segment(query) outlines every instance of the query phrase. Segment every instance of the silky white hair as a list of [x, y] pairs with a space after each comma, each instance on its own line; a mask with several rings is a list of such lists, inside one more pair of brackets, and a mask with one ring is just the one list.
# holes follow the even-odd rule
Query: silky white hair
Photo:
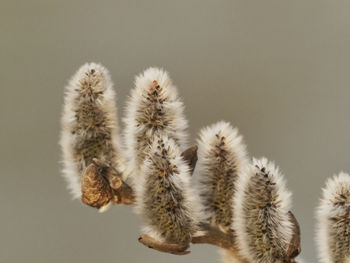
[[327, 180], [325, 188], [323, 188], [323, 194], [316, 212], [317, 225], [316, 232], [316, 241], [318, 248], [320, 262], [325, 263], [337, 263], [339, 262], [350, 263], [350, 176], [342, 171], [341, 173], [332, 177]]
[[264, 263], [269, 262], [282, 262], [293, 235], [293, 225], [289, 218], [288, 211], [290, 210], [291, 194], [286, 188], [284, 179], [279, 170], [272, 162], [268, 162], [267, 158], [263, 158], [259, 160], [253, 159], [252, 166], [246, 170], [246, 174], [241, 176], [237, 185], [237, 192], [234, 199], [234, 204], [235, 210], [233, 228], [236, 234], [238, 247], [243, 256], [247, 259], [252, 262]]
[[125, 123], [124, 138], [126, 149], [126, 155], [134, 175], [134, 179], [137, 180], [137, 175], [152, 142], [151, 140], [156, 136], [161, 136], [165, 135], [174, 140], [181, 150], [185, 150], [187, 138], [186, 130], [188, 125], [184, 115], [184, 106], [178, 95], [176, 87], [173, 84], [167, 72], [162, 69], [154, 68], [150, 68], [146, 70], [135, 79], [135, 86], [132, 90], [126, 105], [124, 123]]
[[[97, 158], [116, 167], [121, 174], [126, 175], [127, 168], [119, 150], [120, 144], [118, 137], [117, 108], [115, 104], [116, 96], [110, 76], [106, 68], [99, 64], [93, 63], [87, 63], [78, 70], [71, 79], [65, 89], [64, 104], [61, 122], [62, 129], [61, 132], [60, 145], [62, 150], [63, 168], [63, 175], [68, 184], [68, 187], [74, 198], [80, 198], [81, 194], [81, 183], [82, 175], [85, 169], [89, 164], [91, 157]], [[103, 145], [97, 146], [98, 156], [92, 156], [88, 143], [95, 140], [101, 134], [106, 137]], [[89, 124], [99, 118], [99, 125]], [[88, 158], [81, 153], [85, 151]]]
[[143, 232], [160, 241], [177, 242], [188, 242], [192, 236], [196, 234], [199, 219], [198, 212], [198, 200], [192, 189], [191, 182], [191, 175], [189, 166], [181, 155], [181, 152], [175, 140], [164, 135], [162, 136], [157, 136], [153, 139], [146, 157], [141, 167], [141, 171], [136, 188], [136, 210], [141, 216], [145, 224]]
[[208, 222], [224, 231], [232, 229], [232, 223], [234, 210], [233, 203], [233, 198], [236, 191], [236, 182], [239, 176], [249, 163], [247, 156], [246, 146], [243, 141], [243, 137], [239, 134], [238, 129], [234, 128], [227, 122], [221, 121], [204, 128], [200, 132], [198, 141], [198, 160], [195, 172], [195, 176], [198, 180], [199, 193], [202, 206], [202, 220]]

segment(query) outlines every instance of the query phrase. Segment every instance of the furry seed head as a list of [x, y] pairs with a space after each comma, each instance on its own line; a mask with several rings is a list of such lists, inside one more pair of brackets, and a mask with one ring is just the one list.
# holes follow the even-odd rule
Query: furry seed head
[[317, 220], [317, 231], [316, 240], [318, 245], [319, 257], [320, 261], [324, 263], [335, 263], [339, 262], [350, 263], [350, 176], [345, 173], [341, 173], [327, 180], [325, 188], [323, 190], [323, 194], [316, 214]]
[[233, 128], [229, 123], [222, 121], [201, 130], [198, 142], [198, 155], [199, 159], [197, 163], [196, 176], [199, 180], [199, 188], [203, 209], [202, 213], [207, 222], [219, 227], [224, 231], [232, 230], [232, 224], [234, 211], [233, 202], [233, 198], [236, 191], [236, 181], [242, 172], [249, 164], [247, 157], [246, 147], [244, 143], [241, 135], [239, 135], [238, 130]]
[[136, 189], [137, 211], [142, 217], [145, 223], [144, 232], [161, 241], [180, 243], [187, 243], [196, 230], [198, 222], [196, 210], [197, 208], [197, 200], [191, 190], [190, 179], [190, 170], [189, 166], [183, 159], [179, 148], [176, 142], [166, 136], [157, 136], [153, 141], [146, 158], [141, 168], [139, 183]]
[[117, 133], [117, 113], [115, 103], [116, 97], [112, 82], [108, 72], [103, 66], [93, 63], [87, 63], [80, 68], [72, 78], [65, 89], [64, 105], [61, 123], [62, 128], [60, 143], [63, 155], [63, 174], [67, 181], [74, 198], [79, 198], [81, 195], [81, 182], [83, 173], [87, 166], [91, 163], [93, 158], [97, 158], [122, 172], [126, 169], [124, 161], [121, 156], [119, 150], [119, 145]]
[[178, 96], [176, 88], [169, 77], [167, 72], [161, 69], [155, 68], [149, 68], [137, 77], [135, 81], [135, 88], [131, 91], [131, 95], [127, 103], [126, 110], [126, 117], [124, 118], [125, 128], [124, 137], [126, 145], [126, 153], [132, 169], [137, 174], [144, 160], [150, 145], [154, 136], [160, 136], [165, 135], [174, 140], [181, 148], [181, 150], [185, 150], [187, 122], [184, 117], [184, 105]]
[[289, 218], [288, 212], [290, 209], [290, 200], [291, 194], [286, 188], [284, 180], [278, 168], [272, 163], [264, 158], [260, 160], [254, 160], [250, 169], [246, 171], [246, 175], [240, 177], [238, 184], [238, 189], [234, 199], [235, 210], [233, 226], [237, 236], [238, 246], [243, 256], [253, 262], [265, 263], [266, 262], [282, 262], [284, 258], [292, 237], [292, 231], [293, 225]]

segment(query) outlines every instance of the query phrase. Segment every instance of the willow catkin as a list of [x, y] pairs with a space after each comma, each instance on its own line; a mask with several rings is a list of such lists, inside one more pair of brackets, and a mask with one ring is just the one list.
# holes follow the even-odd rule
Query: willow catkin
[[150, 68], [146, 70], [135, 79], [135, 86], [132, 91], [126, 106], [124, 122], [125, 123], [124, 138], [126, 149], [126, 155], [135, 178], [139, 175], [139, 170], [146, 157], [148, 151], [154, 137], [165, 135], [174, 140], [181, 150], [185, 149], [187, 136], [186, 132], [187, 126], [187, 122], [184, 116], [184, 106], [178, 95], [177, 91], [166, 71], [156, 68]]
[[189, 164], [181, 157], [181, 152], [175, 140], [163, 135], [154, 138], [144, 161], [141, 167], [140, 177], [136, 186], [136, 209], [143, 219], [144, 225], [143, 233], [150, 235], [160, 241], [175, 243], [188, 243], [197, 230], [198, 222], [198, 213], [196, 212], [198, 208], [196, 197], [192, 191], [191, 186], [191, 174]]
[[325, 188], [323, 190], [323, 194], [316, 215], [317, 222], [316, 239], [318, 246], [319, 258], [320, 262], [327, 263], [350, 263], [350, 176], [345, 173], [341, 173], [327, 180]]
[[[92, 158], [97, 158], [101, 161], [116, 168], [119, 173], [125, 176], [126, 166], [119, 149], [117, 116], [117, 112], [115, 103], [116, 99], [116, 95], [107, 69], [101, 65], [93, 63], [87, 63], [79, 69], [69, 82], [65, 89], [64, 104], [63, 112], [61, 122], [62, 129], [60, 143], [63, 156], [63, 174], [68, 183], [68, 186], [74, 198], [80, 198], [81, 194], [81, 186], [83, 174], [88, 165], [92, 163]], [[94, 206], [98, 207], [103, 205], [97, 200]]]
[[241, 177], [237, 185], [238, 187], [234, 200], [235, 210], [233, 228], [236, 234], [238, 247], [243, 256], [250, 261], [260, 263], [283, 262], [293, 234], [293, 225], [289, 218], [288, 211], [290, 210], [291, 194], [286, 188], [284, 180], [278, 168], [272, 163], [264, 158], [260, 160], [254, 159], [251, 168], [246, 170], [246, 175]]
[[232, 127], [229, 123], [221, 121], [201, 130], [198, 142], [198, 159], [196, 171], [196, 177], [198, 178], [200, 199], [202, 204], [202, 214], [207, 222], [218, 227], [225, 232], [232, 229], [233, 215], [234, 213], [233, 200], [236, 190], [236, 182], [241, 173], [249, 163], [247, 156], [246, 148], [241, 135], [239, 135], [238, 130]]

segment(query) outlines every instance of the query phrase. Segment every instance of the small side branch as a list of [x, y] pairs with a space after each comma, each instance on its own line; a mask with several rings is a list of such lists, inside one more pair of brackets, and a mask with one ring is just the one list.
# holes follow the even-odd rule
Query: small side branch
[[154, 249], [161, 252], [168, 253], [176, 255], [185, 255], [190, 253], [190, 251], [186, 250], [189, 248], [189, 244], [184, 244], [168, 243], [160, 242], [151, 237], [147, 235], [141, 235], [138, 240], [139, 242], [148, 247], [152, 249]]
[[226, 233], [222, 231], [216, 227], [211, 226], [208, 224], [202, 224], [201, 227], [202, 230], [205, 231], [205, 234], [201, 236], [196, 236], [192, 238], [192, 243], [195, 244], [208, 244], [212, 245], [231, 251], [236, 257], [239, 261], [243, 263], [247, 263], [247, 261], [240, 256], [237, 247], [235, 243], [235, 238], [233, 232], [228, 232]]
[[205, 233], [204, 235], [200, 236], [196, 236], [192, 238], [192, 243], [195, 244], [209, 244], [230, 250], [233, 252], [237, 252], [237, 248], [235, 246], [235, 241], [233, 233], [225, 233], [218, 229], [218, 228], [210, 226], [209, 224], [203, 224], [202, 223], [201, 228]]
[[127, 183], [122, 180], [122, 178], [121, 174], [116, 171], [116, 169], [105, 164], [99, 160], [95, 158], [93, 160], [93, 164], [97, 166], [99, 168], [101, 175], [102, 176], [108, 181], [113, 193], [113, 202], [116, 204], [121, 204], [130, 205], [134, 203], [134, 192], [132, 188]]

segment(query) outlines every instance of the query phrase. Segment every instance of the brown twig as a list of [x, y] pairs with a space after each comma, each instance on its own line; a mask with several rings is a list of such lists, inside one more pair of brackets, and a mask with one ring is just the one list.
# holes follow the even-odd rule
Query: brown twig
[[206, 233], [201, 236], [194, 236], [192, 239], [192, 243], [195, 244], [209, 244], [233, 251], [233, 252], [237, 252], [236, 245], [235, 247], [234, 241], [234, 237], [232, 233], [225, 233], [223, 232], [219, 229], [208, 224], [201, 224], [200, 229]]
[[122, 204], [129, 205], [134, 203], [134, 192], [132, 188], [125, 182], [123, 180], [121, 175], [114, 168], [107, 165], [95, 158], [94, 157], [93, 162], [94, 164], [100, 168], [103, 177], [104, 176], [108, 180], [109, 184], [113, 191], [113, 202], [117, 204]]
[[201, 224], [201, 230], [205, 232], [203, 233], [206, 233], [201, 236], [195, 236], [193, 237], [191, 242], [194, 244], [208, 244], [212, 245], [228, 250], [233, 254], [235, 255], [238, 260], [243, 263], [247, 263], [247, 261], [240, 256], [237, 247], [235, 243], [235, 238], [233, 232], [228, 232], [226, 233], [217, 228], [212, 226], [208, 224]]
[[[97, 159], [93, 159], [93, 163], [88, 166], [83, 176], [82, 185], [82, 202], [90, 206], [98, 208], [112, 201], [117, 204], [121, 204], [130, 205], [134, 204], [134, 192], [131, 186], [122, 180], [122, 176], [113, 168]], [[192, 237], [191, 243], [196, 244], [209, 244], [231, 251], [243, 263], [247, 262], [239, 255], [233, 232], [224, 232], [217, 228], [204, 223], [199, 226], [204, 233], [202, 236], [196, 236]], [[184, 255], [190, 253], [188, 250], [190, 244], [180, 244], [160, 242], [147, 235], [141, 235], [138, 240], [144, 245], [155, 250], [176, 255]], [[298, 256], [301, 250], [300, 245], [300, 229], [297, 221], [292, 212], [289, 212], [290, 219], [293, 223], [294, 227], [294, 233], [290, 244], [286, 254], [285, 263], [295, 263], [295, 257]], [[197, 146], [193, 146], [182, 153], [183, 158], [188, 162], [193, 173], [197, 160]]]
[[[236, 257], [238, 259], [243, 263], [248, 262], [242, 258], [239, 254], [239, 252], [235, 243], [235, 237], [233, 232], [228, 232], [226, 233], [215, 227], [211, 226], [207, 224], [202, 224], [201, 229], [206, 233], [201, 236], [197, 236], [193, 237], [191, 242], [194, 244], [210, 244], [231, 251]], [[289, 211], [289, 215], [292, 222], [294, 226], [293, 229], [293, 236], [291, 242], [287, 251], [286, 252], [286, 256], [283, 263], [296, 263], [294, 258], [299, 255], [301, 251], [300, 242], [300, 230], [299, 225], [296, 219], [291, 211]]]
[[176, 255], [183, 255], [188, 254], [191, 252], [186, 250], [189, 248], [189, 244], [180, 244], [172, 243], [160, 242], [151, 237], [147, 235], [141, 235], [138, 240], [139, 242], [148, 247], [152, 249], [154, 249], [161, 252], [168, 253]]

